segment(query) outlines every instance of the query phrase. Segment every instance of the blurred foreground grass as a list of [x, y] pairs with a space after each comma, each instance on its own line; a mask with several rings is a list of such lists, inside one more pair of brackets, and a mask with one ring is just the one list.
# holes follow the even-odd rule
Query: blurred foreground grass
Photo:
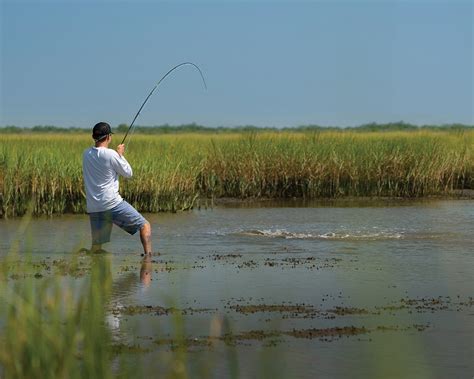
[[[148, 212], [185, 210], [193, 207], [198, 199], [227, 197], [246, 198], [304, 198], [362, 196], [416, 197], [431, 195], [447, 195], [456, 189], [474, 189], [474, 131], [436, 131], [422, 130], [407, 132], [279, 132], [210, 134], [206, 133], [159, 135], [134, 135], [125, 153], [134, 170], [134, 177], [121, 183], [121, 195], [141, 211]], [[93, 144], [89, 135], [31, 134], [0, 134], [0, 217], [23, 215], [29, 202], [33, 201], [33, 214], [80, 213], [85, 212], [85, 201], [82, 177], [82, 151]], [[115, 147], [123, 136], [116, 134], [111, 147]]]
[[[110, 358], [110, 332], [104, 323], [106, 308], [111, 286], [110, 262], [108, 258], [102, 256], [92, 257], [90, 275], [82, 285], [67, 280], [63, 273], [39, 279], [38, 274], [33, 275], [36, 269], [30, 258], [20, 253], [18, 248], [20, 239], [25, 238], [25, 232], [31, 219], [31, 213], [24, 216], [7, 256], [3, 256], [0, 266], [0, 326], [0, 366], [1, 376], [7, 378], [107, 378], [111, 377]], [[77, 256], [73, 256], [69, 265], [70, 271], [78, 267]]]
[[[20, 241], [28, 235], [27, 230], [32, 217], [30, 208], [23, 218], [8, 253], [0, 262], [0, 378], [111, 378], [115, 377], [128, 378], [144, 377], [143, 360], [139, 353], [148, 351], [139, 347], [126, 345], [114, 338], [110, 322], [113, 280], [110, 254], [93, 255], [73, 253], [69, 259], [61, 259], [54, 271], [47, 267], [48, 275], [40, 274], [42, 266], [33, 261], [26, 251], [19, 251]], [[156, 376], [170, 378], [205, 377], [213, 371], [216, 360], [211, 350], [208, 354], [208, 359], [196, 365], [187, 350], [186, 343], [185, 322], [180, 312], [172, 312], [171, 319], [173, 332], [169, 337], [177, 345], [160, 364], [163, 368]], [[238, 374], [236, 350], [232, 347], [226, 347], [229, 364], [228, 376], [235, 378]], [[149, 331], [157, 333], [161, 335], [159, 330]], [[191, 372], [189, 367], [194, 367], [195, 371]], [[161, 359], [159, 355], [154, 360]]]

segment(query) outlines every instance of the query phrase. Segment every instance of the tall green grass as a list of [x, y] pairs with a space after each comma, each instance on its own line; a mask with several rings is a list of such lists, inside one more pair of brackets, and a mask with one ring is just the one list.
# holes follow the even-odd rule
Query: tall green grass
[[[459, 131], [367, 132], [288, 132], [211, 134], [207, 133], [164, 135], [134, 135], [125, 155], [134, 168], [134, 179], [121, 181], [121, 194], [141, 211], [151, 212], [185, 210], [193, 207], [200, 198], [234, 197], [241, 198], [267, 198], [369, 196], [413, 197], [450, 194], [454, 189], [474, 189], [474, 160], [472, 152], [474, 143], [474, 131]], [[86, 211], [81, 167], [82, 151], [93, 143], [88, 135], [31, 134], [5, 134], [0, 136], [0, 211], [2, 217], [21, 215], [25, 213], [27, 204], [33, 200], [33, 214], [78, 213]], [[115, 135], [112, 147], [121, 140], [121, 135]]]

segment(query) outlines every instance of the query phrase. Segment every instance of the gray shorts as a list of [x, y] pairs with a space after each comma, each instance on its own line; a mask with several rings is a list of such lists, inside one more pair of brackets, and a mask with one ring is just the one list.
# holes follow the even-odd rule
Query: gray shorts
[[113, 223], [132, 235], [142, 228], [147, 221], [138, 211], [125, 201], [122, 202], [110, 210], [99, 212], [89, 213], [92, 238], [92, 244], [102, 244], [110, 241], [110, 237]]

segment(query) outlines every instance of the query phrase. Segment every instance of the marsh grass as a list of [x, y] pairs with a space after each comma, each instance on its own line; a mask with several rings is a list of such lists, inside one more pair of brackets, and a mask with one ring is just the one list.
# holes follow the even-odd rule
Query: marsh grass
[[[195, 133], [167, 135], [134, 135], [125, 155], [134, 168], [134, 179], [121, 181], [121, 194], [141, 211], [149, 212], [185, 210], [194, 207], [199, 199], [227, 197], [246, 198], [331, 198], [349, 196], [417, 197], [431, 195], [448, 195], [455, 189], [474, 189], [474, 160], [472, 154], [474, 131], [422, 131], [407, 132], [295, 132], [229, 133], [223, 134]], [[5, 134], [0, 136], [0, 211], [2, 217], [23, 215], [29, 201], [33, 201], [33, 214], [81, 213], [85, 211], [85, 200], [82, 177], [82, 151], [92, 144], [89, 135], [32, 134]], [[118, 134], [114, 137], [113, 148], [122, 136]]]

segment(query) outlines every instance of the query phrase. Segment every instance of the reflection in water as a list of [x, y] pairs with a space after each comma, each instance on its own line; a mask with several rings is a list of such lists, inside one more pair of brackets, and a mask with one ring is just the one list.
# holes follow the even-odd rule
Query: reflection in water
[[113, 282], [110, 303], [112, 307], [111, 311], [107, 316], [107, 322], [111, 330], [118, 334], [113, 336], [118, 340], [120, 339], [119, 335], [121, 319], [121, 310], [125, 306], [121, 303], [127, 296], [134, 295], [139, 288], [146, 289], [151, 285], [153, 269], [152, 268], [152, 255], [146, 255], [141, 262], [139, 274], [139, 279], [138, 281], [136, 273], [129, 273], [121, 276]]
[[148, 287], [151, 283], [152, 279], [152, 261], [151, 256], [149, 253], [147, 256], [146, 254], [142, 262], [140, 270], [140, 280], [144, 287]]
[[116, 302], [120, 300], [125, 298], [130, 295], [134, 295], [139, 288], [148, 288], [151, 283], [153, 275], [152, 265], [152, 255], [148, 255], [143, 258], [140, 266], [138, 279], [135, 271], [120, 275], [114, 282], [112, 290], [112, 302]]

